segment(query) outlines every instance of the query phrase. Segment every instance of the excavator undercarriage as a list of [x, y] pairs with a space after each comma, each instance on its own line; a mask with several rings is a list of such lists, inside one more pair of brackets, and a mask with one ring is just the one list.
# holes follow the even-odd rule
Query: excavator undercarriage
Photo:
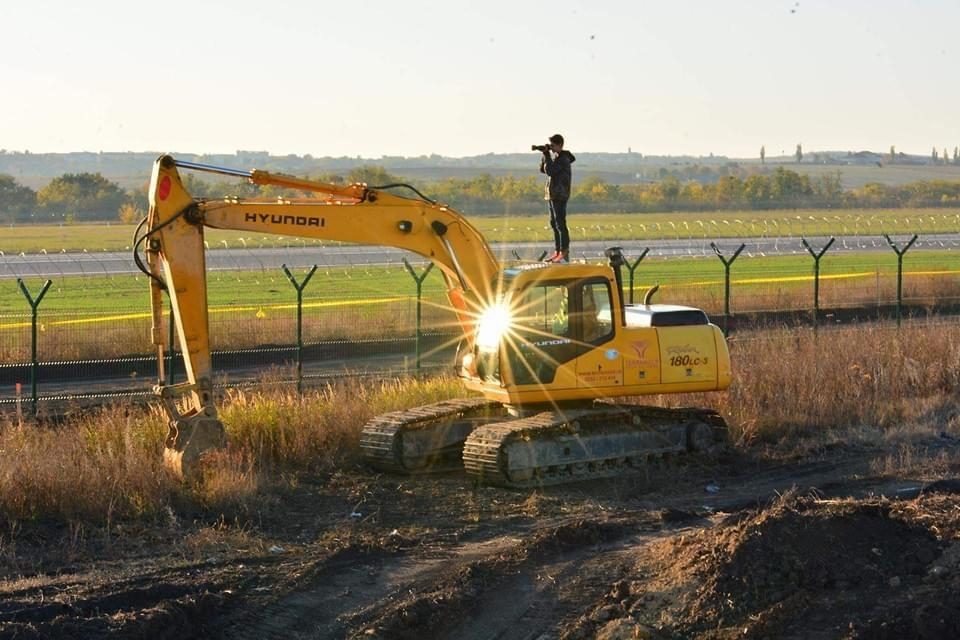
[[367, 423], [361, 434], [361, 446], [366, 461], [373, 467], [395, 473], [416, 474], [465, 469], [468, 475], [484, 483], [511, 488], [529, 488], [623, 475], [647, 469], [653, 460], [691, 453], [709, 456], [721, 450], [727, 440], [727, 427], [722, 417], [712, 410], [656, 407], [604, 402], [580, 403], [565, 409], [550, 408], [539, 411], [524, 410], [526, 417], [512, 417], [504, 405], [479, 398], [451, 400], [379, 416]]

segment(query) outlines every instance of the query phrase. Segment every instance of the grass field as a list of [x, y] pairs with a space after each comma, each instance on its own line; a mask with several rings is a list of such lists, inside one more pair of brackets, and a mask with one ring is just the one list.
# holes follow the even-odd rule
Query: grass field
[[[923, 234], [960, 232], [960, 210], [947, 209], [845, 210], [726, 211], [687, 213], [663, 213], [577, 214], [574, 209], [568, 217], [573, 241], [592, 239], [636, 240], [674, 238], [709, 238], [815, 236], [838, 235]], [[95, 252], [123, 250], [131, 246], [134, 225], [103, 224], [0, 226], [0, 251], [9, 254], [40, 252], [80, 251]], [[541, 216], [468, 216], [490, 242], [541, 241], [547, 245], [552, 237], [545, 214]], [[205, 237], [211, 249], [226, 247], [287, 247], [322, 246], [322, 241], [282, 236], [270, 236], [209, 229]]]
[[[833, 176], [840, 175], [840, 180], [844, 189], [859, 188], [868, 183], [876, 183], [888, 185], [898, 185], [921, 181], [942, 180], [960, 180], [960, 166], [951, 164], [945, 165], [941, 164], [933, 165], [884, 164], [880, 166], [872, 165], [853, 165], [819, 164], [811, 162], [795, 163], [792, 158], [777, 158], [772, 161], [768, 156], [766, 166], [771, 171], [781, 166], [787, 169], [816, 178], [824, 175]], [[745, 167], [755, 168], [761, 165], [758, 159], [754, 161], [741, 161]]]
[[[149, 352], [149, 287], [145, 277], [117, 276], [113, 277], [69, 277], [55, 281], [40, 306], [41, 356], [46, 361], [108, 357]], [[379, 338], [412, 335], [415, 329], [415, 285], [403, 267], [354, 268], [319, 270], [304, 292], [304, 340]], [[210, 330], [213, 347], [219, 349], [293, 343], [296, 332], [296, 294], [280, 270], [249, 272], [213, 272], [209, 281]], [[742, 254], [731, 268], [731, 310], [735, 313], [766, 310], [807, 310], [813, 307], [812, 259], [808, 255], [758, 256]], [[715, 316], [724, 310], [724, 272], [721, 263], [713, 256], [694, 258], [648, 258], [635, 270], [634, 297], [638, 302], [647, 288], [658, 283], [661, 288], [654, 301], [696, 306]], [[826, 254], [821, 263], [820, 306], [826, 308], [894, 302], [896, 294], [896, 256], [891, 252]], [[960, 252], [915, 250], [905, 258], [904, 298], [907, 302], [927, 304], [960, 300]], [[0, 283], [0, 361], [25, 361], [30, 355], [29, 307], [13, 280]], [[434, 270], [424, 281], [423, 329], [456, 331], [452, 313], [447, 308], [442, 278]], [[26, 284], [36, 293], [41, 284], [40, 279], [29, 279]]]
[[[70, 276], [54, 281], [40, 307], [46, 313], [101, 314], [149, 310], [148, 282], [145, 276], [118, 275], [114, 276]], [[304, 300], [311, 302], [363, 304], [365, 300], [381, 300], [414, 295], [416, 285], [402, 266], [386, 267], [350, 267], [319, 269], [304, 291]], [[208, 299], [210, 307], [290, 305], [297, 296], [283, 273], [278, 269], [261, 271], [213, 272], [208, 275]], [[767, 256], [741, 254], [731, 268], [732, 280], [740, 295], [749, 296], [754, 291], [775, 285], [782, 288], [797, 285], [809, 288], [813, 262], [807, 254]], [[692, 258], [648, 258], [635, 269], [635, 287], [639, 290], [659, 283], [666, 291], [669, 286], [707, 287], [722, 283], [723, 266], [714, 256]], [[867, 275], [888, 278], [896, 271], [896, 256], [891, 252], [827, 254], [821, 261], [821, 277], [825, 280], [855, 279]], [[960, 252], [915, 250], [905, 258], [905, 272], [909, 274], [950, 276], [960, 272]], [[7, 312], [27, 312], [29, 308], [15, 281], [0, 281], [0, 308]], [[438, 271], [432, 271], [425, 280], [423, 290], [428, 300], [444, 299], [445, 286]], [[30, 290], [36, 292], [42, 284], [41, 278], [24, 279]], [[301, 280], [306, 270], [294, 270], [295, 275]]]

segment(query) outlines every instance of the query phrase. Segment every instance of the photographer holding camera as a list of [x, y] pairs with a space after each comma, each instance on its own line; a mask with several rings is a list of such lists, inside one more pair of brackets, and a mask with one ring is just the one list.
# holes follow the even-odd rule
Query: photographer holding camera
[[549, 138], [549, 145], [532, 145], [532, 150], [543, 153], [539, 171], [547, 175], [545, 198], [549, 205], [551, 227], [554, 233], [555, 252], [545, 260], [556, 263], [569, 263], [569, 233], [566, 222], [566, 206], [571, 193], [572, 175], [571, 165], [575, 160], [573, 154], [563, 149], [564, 141], [562, 134], [555, 134]]

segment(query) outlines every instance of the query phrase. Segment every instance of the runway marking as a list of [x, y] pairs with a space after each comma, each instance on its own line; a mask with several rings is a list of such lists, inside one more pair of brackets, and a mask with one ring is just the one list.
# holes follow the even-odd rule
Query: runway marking
[[[79, 325], [106, 322], [147, 319], [151, 318], [151, 313], [141, 312], [103, 316], [46, 321], [42, 323], [44, 327]], [[329, 308], [371, 305], [412, 299], [414, 296], [394, 296], [383, 298], [365, 298], [353, 300], [304, 302], [303, 308]], [[211, 307], [208, 313], [215, 314], [246, 312], [255, 312], [258, 317], [264, 317], [263, 311], [280, 311], [296, 309], [296, 304], [292, 303], [279, 304]], [[731, 279], [731, 285], [769, 284], [813, 281], [813, 275], [803, 275], [766, 278], [753, 278]], [[835, 280], [854, 279], [880, 276], [890, 276], [894, 272], [882, 271], [870, 271], [841, 274], [821, 274], [820, 280]], [[689, 282], [663, 283], [662, 287], [699, 287], [724, 284], [722, 279]], [[903, 276], [943, 276], [960, 274], [960, 270], [927, 270], [923, 271], [905, 271]], [[0, 324], [0, 331], [31, 327], [31, 322], [13, 322]], [[648, 288], [653, 285], [635, 284], [634, 289]]]
[[[152, 314], [145, 312], [133, 313], [62, 320], [46, 321], [41, 324], [48, 326], [62, 326], [88, 324], [102, 322], [135, 320], [152, 318]], [[303, 308], [323, 308], [361, 306], [406, 300], [412, 296], [394, 296], [385, 298], [371, 298], [341, 301], [309, 302], [303, 303]], [[254, 311], [258, 314], [265, 310], [273, 311], [290, 310], [296, 309], [296, 304], [292, 303], [281, 304], [211, 307], [208, 313], [216, 314]], [[0, 330], [5, 330], [30, 327], [32, 322], [14, 322], [0, 324]]]
[[[753, 278], [731, 279], [731, 285], [738, 284], [768, 284], [798, 282], [811, 282], [815, 279], [813, 275], [805, 275], [801, 276], [785, 276], [773, 278]], [[820, 280], [841, 280], [881, 276], [890, 277], [894, 272], [884, 272], [871, 271], [869, 272], [859, 272], [844, 274], [820, 274]], [[692, 282], [662, 283], [661, 287], [694, 287], [725, 284], [723, 279], [715, 280], [696, 281]], [[933, 271], [904, 271], [903, 276], [931, 276], [954, 275], [960, 274], [960, 270], [935, 270]], [[653, 285], [641, 285], [637, 284], [634, 288], [645, 288]]]

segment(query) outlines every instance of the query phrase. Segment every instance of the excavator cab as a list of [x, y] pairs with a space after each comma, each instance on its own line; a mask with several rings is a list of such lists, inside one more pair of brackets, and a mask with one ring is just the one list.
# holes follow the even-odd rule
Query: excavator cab
[[549, 407], [568, 407], [601, 398], [724, 389], [730, 382], [729, 356], [723, 335], [701, 310], [673, 305], [625, 305], [615, 266], [578, 264], [572, 265], [528, 265], [505, 269], [501, 277], [502, 295], [478, 319], [474, 353], [461, 354], [459, 371], [468, 386], [500, 401], [518, 413]]

